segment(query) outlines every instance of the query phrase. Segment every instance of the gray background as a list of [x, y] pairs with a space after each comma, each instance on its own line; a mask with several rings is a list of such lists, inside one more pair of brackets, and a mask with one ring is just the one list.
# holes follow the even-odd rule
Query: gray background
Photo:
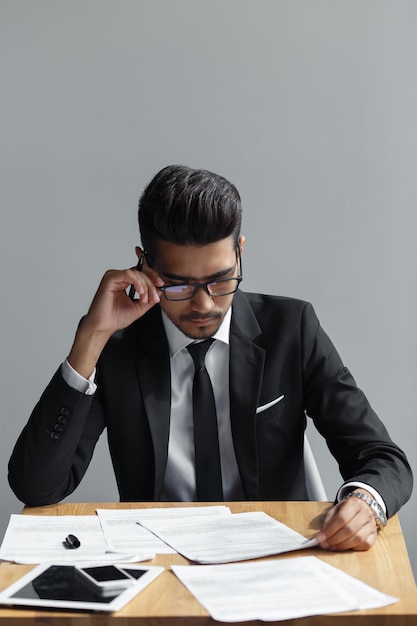
[[[132, 266], [137, 235], [136, 200], [143, 187], [160, 168], [172, 162], [215, 170], [231, 179], [241, 191], [245, 214], [244, 288], [311, 299], [326, 330], [396, 441], [406, 450], [412, 465], [416, 466], [415, 388], [416, 384], [416, 288], [417, 2], [404, 0], [165, 0], [0, 0], [1, 139], [1, 192], [0, 267], [1, 307], [0, 534], [4, 532], [10, 513], [22, 510], [7, 485], [7, 461], [16, 438], [46, 383], [69, 350], [76, 324], [87, 307], [105, 268]], [[71, 500], [114, 501], [117, 495], [104, 436], [85, 479]], [[339, 485], [338, 469], [321, 441], [310, 435], [330, 497]], [[400, 516], [414, 570], [417, 566], [415, 530], [416, 499], [415, 495]]]

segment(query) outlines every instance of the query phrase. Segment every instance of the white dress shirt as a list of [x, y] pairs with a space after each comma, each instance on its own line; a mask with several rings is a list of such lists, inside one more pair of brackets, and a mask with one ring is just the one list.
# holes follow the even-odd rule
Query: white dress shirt
[[[192, 393], [192, 384], [195, 370], [193, 361], [187, 347], [192, 341], [173, 324], [162, 311], [162, 317], [169, 345], [171, 370], [171, 415], [168, 451], [168, 458], [162, 494], [162, 499], [168, 501], [194, 501], [196, 497], [193, 426]], [[214, 390], [218, 426], [224, 500], [238, 500], [245, 499], [235, 455], [230, 422], [229, 385], [224, 383], [229, 380], [229, 337], [231, 314], [230, 307], [221, 325], [213, 337], [216, 341], [210, 346], [205, 358], [205, 364]]]

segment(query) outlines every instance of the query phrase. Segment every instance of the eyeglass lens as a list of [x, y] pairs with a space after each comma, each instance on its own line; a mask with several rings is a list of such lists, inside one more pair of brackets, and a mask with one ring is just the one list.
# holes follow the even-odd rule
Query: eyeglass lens
[[176, 300], [189, 299], [193, 297], [196, 287], [205, 288], [209, 295], [214, 296], [219, 296], [231, 294], [236, 290], [240, 281], [238, 278], [231, 278], [202, 285], [184, 284], [185, 285], [166, 286], [163, 290], [167, 299], [172, 300]]

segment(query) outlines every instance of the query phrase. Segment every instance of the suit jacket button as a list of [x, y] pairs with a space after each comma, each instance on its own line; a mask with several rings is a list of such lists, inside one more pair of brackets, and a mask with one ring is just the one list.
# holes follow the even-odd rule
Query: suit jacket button
[[60, 410], [60, 414], [65, 417], [69, 417], [70, 415], [70, 410], [66, 407], [62, 407]]
[[68, 421], [66, 417], [64, 415], [60, 415], [57, 420], [59, 424], [66, 425]]
[[62, 433], [64, 429], [64, 427], [60, 424], [56, 424], [54, 427], [54, 431], [57, 433]]
[[60, 439], [60, 434], [59, 434], [56, 432], [51, 432], [50, 434], [50, 438], [55, 441], [61, 440]]

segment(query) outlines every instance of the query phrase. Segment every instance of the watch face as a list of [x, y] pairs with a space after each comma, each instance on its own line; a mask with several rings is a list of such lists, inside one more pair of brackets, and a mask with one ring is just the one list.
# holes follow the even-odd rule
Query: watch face
[[387, 522], [387, 518], [381, 506], [377, 503], [378, 515], [378, 517], [382, 524], [385, 526]]
[[387, 523], [387, 519], [385, 514], [381, 506], [377, 502], [372, 500], [372, 502], [371, 506], [373, 509], [375, 513], [375, 518], [377, 523], [378, 529], [382, 529], [386, 524]]

